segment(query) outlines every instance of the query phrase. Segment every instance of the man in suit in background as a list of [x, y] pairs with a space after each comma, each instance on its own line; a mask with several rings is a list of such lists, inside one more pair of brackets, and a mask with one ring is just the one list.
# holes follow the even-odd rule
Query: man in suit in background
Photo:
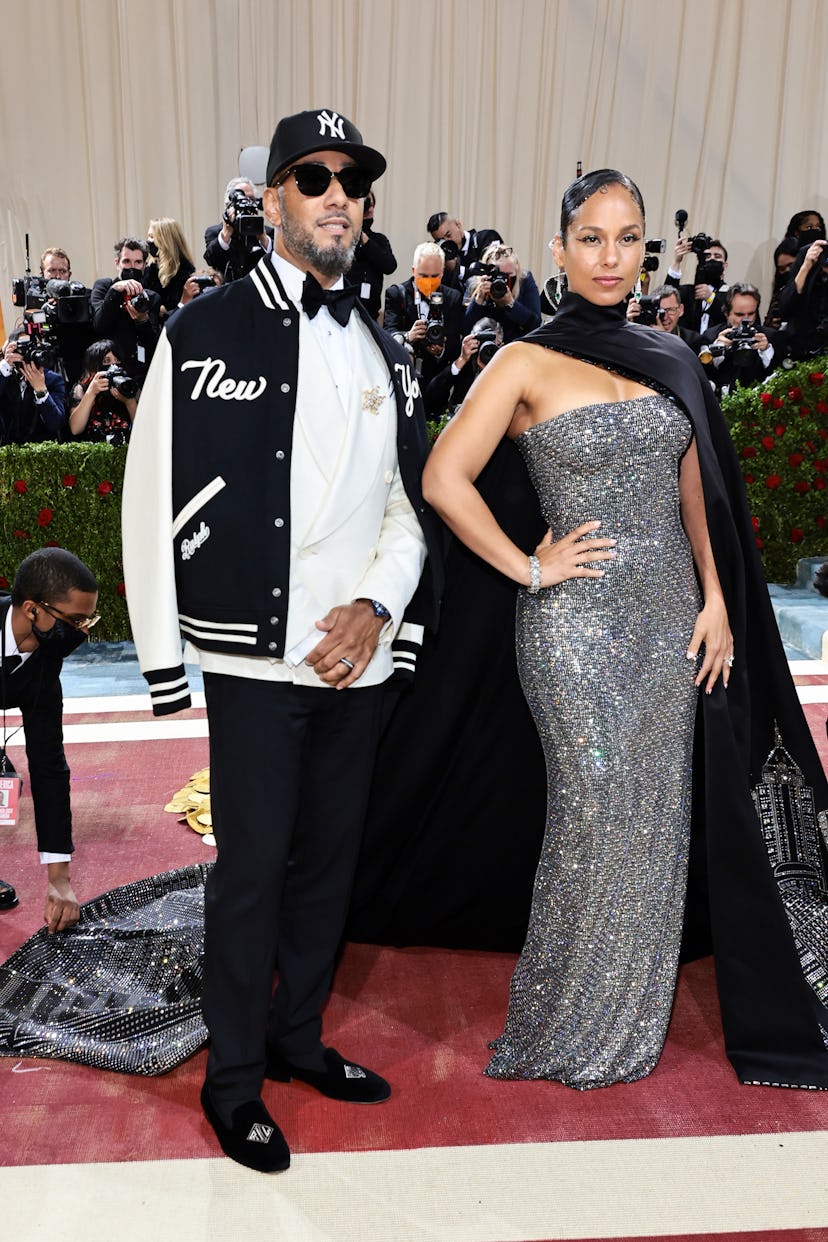
[[462, 291], [471, 265], [480, 261], [485, 250], [493, 242], [502, 242], [502, 236], [494, 229], [466, 230], [459, 219], [450, 217], [446, 211], [440, 211], [431, 215], [427, 221], [426, 230], [436, 242], [442, 245], [446, 259], [444, 283]]
[[424, 388], [444, 367], [447, 361], [458, 356], [463, 335], [464, 310], [461, 294], [444, 283], [445, 256], [440, 246], [433, 242], [422, 242], [415, 248], [410, 277], [404, 283], [391, 285], [386, 292], [383, 328], [410, 352], [414, 360], [415, 371]]
[[[47, 867], [47, 891], [44, 918], [50, 933], [72, 926], [79, 920], [79, 908], [70, 880], [70, 862], [73, 851], [70, 799], [70, 774], [63, 748], [61, 670], [63, 659], [82, 643], [99, 618], [96, 609], [98, 593], [96, 578], [84, 563], [63, 548], [43, 548], [24, 558], [17, 571], [10, 596], [0, 594], [0, 701], [5, 708], [17, 707], [21, 710], [41, 863]], [[0, 880], [0, 909], [8, 909], [19, 904], [13, 886]], [[6, 776], [11, 770], [3, 749], [0, 764]]]
[[152, 358], [160, 330], [161, 301], [157, 292], [143, 287], [144, 272], [148, 250], [144, 239], [123, 237], [114, 245], [116, 278], [100, 278], [94, 283], [90, 298], [96, 339], [110, 339], [115, 342], [120, 356], [128, 370], [138, 379], [143, 379]]
[[230, 180], [226, 186], [222, 220], [220, 224], [208, 226], [204, 234], [205, 243], [204, 260], [208, 267], [221, 274], [225, 284], [248, 273], [272, 247], [273, 228], [264, 225], [258, 233], [250, 231], [250, 220], [262, 220], [259, 215], [237, 218], [237, 206], [243, 198], [253, 203], [256, 199], [255, 187], [245, 178], [237, 177]]
[[210, 735], [211, 800], [218, 855], [206, 892], [204, 1014], [211, 1040], [201, 1105], [227, 1156], [264, 1173], [289, 1167], [289, 1147], [261, 1098], [264, 1079], [303, 1081], [333, 1100], [379, 1104], [391, 1094], [386, 1080], [321, 1043], [321, 1016], [348, 907], [385, 699], [396, 650], [402, 670], [413, 669], [415, 629], [435, 618], [437, 589], [420, 582], [426, 554], [439, 546], [438, 523], [421, 499], [420, 476], [428, 445], [418, 385], [405, 353], [376, 325], [344, 280], [360, 235], [363, 199], [387, 165], [351, 122], [331, 109], [315, 109], [280, 120], [271, 144], [263, 206], [275, 233], [274, 249], [251, 272], [182, 308], [163, 335], [142, 396], [127, 459], [123, 516], [125, 577], [133, 634], [157, 715], [189, 705], [180, 634], [200, 648]]
[[11, 333], [0, 358], [0, 445], [37, 443], [49, 440], [59, 440], [67, 418], [65, 403], [65, 382], [59, 372], [39, 364], [37, 357], [38, 339], [28, 334], [24, 327]]

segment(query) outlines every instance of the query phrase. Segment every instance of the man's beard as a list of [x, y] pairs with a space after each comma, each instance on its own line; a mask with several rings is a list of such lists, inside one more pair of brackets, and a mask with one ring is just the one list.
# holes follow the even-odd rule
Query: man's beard
[[333, 236], [329, 246], [324, 248], [319, 246], [314, 242], [312, 234], [302, 225], [287, 213], [281, 202], [281, 231], [283, 243], [287, 251], [295, 257], [303, 260], [313, 270], [326, 277], [335, 278], [345, 274], [352, 266], [356, 245], [356, 236], [347, 248], [341, 244], [344, 238]]

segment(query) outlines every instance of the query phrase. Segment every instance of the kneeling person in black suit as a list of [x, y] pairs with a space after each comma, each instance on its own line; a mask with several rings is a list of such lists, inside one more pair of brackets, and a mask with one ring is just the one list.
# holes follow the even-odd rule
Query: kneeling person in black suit
[[[48, 879], [44, 918], [50, 933], [68, 928], [79, 921], [79, 907], [70, 881], [70, 860], [73, 851], [70, 800], [70, 774], [63, 748], [61, 670], [63, 659], [79, 646], [99, 618], [96, 612], [98, 593], [96, 578], [84, 563], [63, 548], [43, 548], [29, 555], [19, 566], [10, 595], [0, 595], [0, 694], [3, 706], [21, 709], [41, 864], [47, 867]], [[0, 910], [18, 905], [13, 886], [0, 881]]]

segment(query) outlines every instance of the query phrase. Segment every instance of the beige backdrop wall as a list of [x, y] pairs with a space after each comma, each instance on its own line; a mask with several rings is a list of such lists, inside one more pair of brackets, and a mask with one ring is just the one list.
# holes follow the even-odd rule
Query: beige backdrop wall
[[828, 206], [828, 132], [826, 128], [827, 0], [412, 0], [36, 0], [0, 0], [3, 64], [0, 80], [0, 295], [7, 328], [11, 325], [10, 278], [24, 269], [24, 232], [30, 233], [33, 262], [48, 243], [68, 249], [76, 276], [88, 282], [112, 269], [112, 242], [123, 232], [143, 233], [152, 215], [178, 217], [199, 257], [204, 226], [219, 219], [221, 193], [244, 145], [267, 144], [277, 117], [307, 106], [331, 106], [355, 120], [369, 142], [389, 155], [389, 171], [378, 185], [378, 227], [390, 235], [403, 277], [430, 211], [446, 208], [468, 225], [497, 226], [541, 281], [554, 269], [546, 245], [555, 228], [560, 195], [577, 167], [621, 166], [640, 183], [647, 204], [649, 233], [675, 239], [675, 208], [687, 208], [692, 229], [720, 235], [731, 248], [731, 277], [751, 278], [767, 291], [772, 249], [795, 209]]

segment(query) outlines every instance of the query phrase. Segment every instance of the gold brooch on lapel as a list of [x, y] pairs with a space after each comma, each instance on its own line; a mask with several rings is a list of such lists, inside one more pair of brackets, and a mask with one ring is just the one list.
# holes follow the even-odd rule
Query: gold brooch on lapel
[[381, 407], [385, 399], [385, 395], [379, 386], [375, 386], [371, 388], [364, 390], [362, 394], [362, 409], [374, 415], [378, 415]]

